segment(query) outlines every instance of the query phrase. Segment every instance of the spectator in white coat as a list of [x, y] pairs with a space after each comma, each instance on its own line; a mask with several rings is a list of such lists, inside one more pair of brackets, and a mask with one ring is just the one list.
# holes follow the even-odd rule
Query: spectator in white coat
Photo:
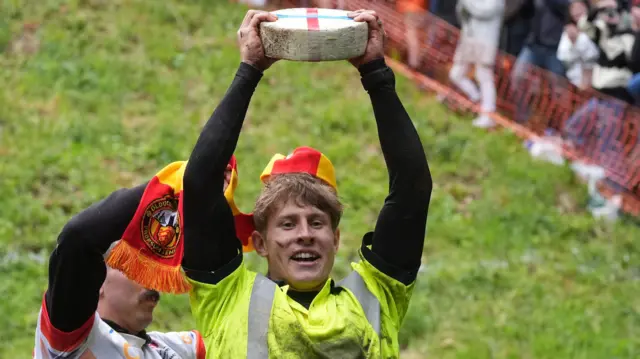
[[586, 89], [591, 87], [592, 71], [598, 61], [600, 54], [598, 46], [592, 41], [587, 34], [580, 32], [577, 26], [577, 22], [582, 16], [588, 12], [588, 4], [582, 0], [575, 0], [570, 6], [570, 19], [568, 24], [566, 25], [558, 46], [557, 55], [558, 59], [563, 62], [567, 70], [566, 75], [570, 82], [580, 89]]
[[[494, 78], [494, 70], [505, 6], [505, 0], [459, 0], [457, 7], [457, 12], [461, 27], [460, 36], [454, 57], [454, 62], [449, 74], [450, 80], [474, 102], [481, 102], [481, 113], [473, 122], [474, 126], [488, 128], [495, 126], [494, 122], [488, 115], [496, 110], [496, 92]], [[479, 84], [479, 89], [466, 75], [471, 65], [475, 65], [475, 77]]]
[[640, 62], [640, 58], [636, 58], [633, 50], [637, 36], [631, 27], [632, 23], [630, 11], [623, 7], [615, 0], [599, 0], [594, 9], [580, 18], [578, 22], [578, 28], [588, 35], [592, 41], [598, 45], [600, 52], [598, 63], [594, 68], [592, 86], [598, 91], [628, 103], [633, 103], [634, 99], [628, 90], [628, 82], [633, 78], [633, 68]]

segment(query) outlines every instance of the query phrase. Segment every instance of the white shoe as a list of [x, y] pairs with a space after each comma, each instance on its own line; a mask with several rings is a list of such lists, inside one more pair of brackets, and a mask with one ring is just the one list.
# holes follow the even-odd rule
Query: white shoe
[[560, 146], [552, 142], [544, 140], [525, 140], [525, 146], [528, 150], [532, 157], [552, 163], [560, 166], [564, 165], [565, 161], [562, 151]]
[[472, 121], [473, 126], [480, 128], [491, 128], [496, 126], [496, 123], [489, 117], [485, 115], [480, 115], [482, 116], [479, 116], [475, 119]]
[[606, 171], [603, 167], [596, 165], [592, 164], [588, 164], [580, 161], [576, 161], [571, 164], [571, 168], [580, 179], [587, 182], [593, 179], [597, 181], [602, 179], [606, 177]]

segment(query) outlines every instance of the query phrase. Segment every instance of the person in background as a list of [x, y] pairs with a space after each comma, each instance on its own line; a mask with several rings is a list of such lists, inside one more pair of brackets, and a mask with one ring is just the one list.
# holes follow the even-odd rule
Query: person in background
[[433, 78], [438, 78], [441, 73], [439, 70], [442, 65], [442, 61], [450, 56], [454, 49], [455, 42], [458, 36], [459, 28], [459, 24], [456, 13], [456, 5], [458, 0], [428, 0], [428, 7], [430, 14], [426, 16], [426, 21], [424, 21], [426, 36], [426, 48], [430, 49], [433, 53], [439, 53], [438, 56], [426, 59], [422, 58], [424, 64], [429, 66], [423, 66], [422, 73]]
[[582, 16], [588, 12], [589, 6], [587, 1], [583, 0], [576, 0], [571, 3], [569, 11], [570, 15], [569, 20], [561, 37], [557, 53], [558, 59], [563, 62], [567, 70], [567, 77], [571, 83], [580, 89], [586, 89], [591, 87], [592, 75], [592, 71], [599, 58], [600, 53], [598, 48], [585, 33], [580, 32], [577, 26], [577, 22]]
[[505, 0], [505, 10], [503, 26], [501, 33], [500, 49], [516, 58], [521, 51], [530, 32], [531, 22], [534, 13], [533, 0]]
[[[459, 40], [453, 60], [453, 65], [449, 73], [450, 80], [473, 102], [480, 102], [480, 115], [473, 121], [473, 125], [482, 128], [487, 128], [495, 126], [494, 121], [488, 115], [496, 110], [496, 93], [494, 77], [494, 69], [499, 42], [505, 4], [504, 0], [459, 0], [457, 9], [461, 28]], [[479, 89], [467, 76], [470, 65], [475, 65], [475, 76], [479, 84]]]
[[[515, 106], [514, 121], [523, 124], [528, 122], [532, 114], [528, 98], [534, 98], [540, 95], [546, 96], [547, 93], [556, 93], [563, 90], [557, 76], [565, 77], [565, 68], [563, 64], [557, 57], [557, 49], [565, 26], [568, 13], [569, 0], [533, 0], [535, 9], [531, 24], [531, 31], [522, 50], [518, 56], [511, 72], [511, 88], [513, 92]], [[551, 74], [537, 71], [536, 67], [547, 71]], [[544, 80], [548, 81], [547, 85]]]
[[600, 55], [596, 66], [594, 67], [592, 85], [598, 91], [628, 103], [633, 103], [634, 99], [628, 91], [628, 85], [633, 75], [632, 69], [640, 60], [633, 51], [637, 36], [632, 30], [629, 11], [621, 6], [616, 0], [600, 0], [590, 12], [581, 16], [578, 22], [578, 28], [587, 35], [600, 48]]
[[[593, 72], [592, 86], [598, 91], [607, 96], [595, 96], [578, 109], [563, 125], [564, 136], [571, 147], [589, 156], [607, 153], [607, 161], [615, 160], [622, 164], [626, 159], [619, 149], [621, 144], [616, 131], [611, 129], [622, 128], [627, 120], [627, 111], [634, 102], [633, 75], [640, 62], [638, 32], [633, 30], [632, 26], [637, 29], [637, 9], [634, 16], [615, 0], [601, 0], [587, 13], [583, 14], [578, 22], [578, 27], [588, 35], [599, 47], [600, 55]], [[604, 163], [594, 163], [600, 167]], [[631, 145], [624, 142], [623, 146]]]
[[420, 40], [419, 29], [425, 14], [427, 8], [429, 7], [425, 0], [397, 0], [396, 5], [398, 12], [404, 15], [405, 23], [405, 38], [407, 45], [407, 61], [409, 66], [413, 69], [419, 69], [421, 60], [421, 44]]
[[557, 50], [565, 25], [568, 13], [569, 0], [534, 0], [534, 13], [531, 25], [531, 31], [519, 56], [514, 67], [514, 75], [519, 78], [523, 77], [525, 71], [531, 71], [526, 67], [529, 65], [534, 65], [561, 76], [565, 76], [565, 69], [563, 65], [557, 57]]

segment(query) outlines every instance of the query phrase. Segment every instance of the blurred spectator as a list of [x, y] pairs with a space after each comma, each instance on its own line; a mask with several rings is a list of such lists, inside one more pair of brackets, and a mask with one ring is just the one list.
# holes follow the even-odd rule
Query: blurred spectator
[[[468, 98], [475, 102], [481, 101], [481, 113], [473, 122], [474, 126], [486, 128], [495, 126], [494, 122], [488, 115], [496, 110], [496, 93], [493, 68], [495, 64], [505, 6], [505, 0], [459, 0], [457, 7], [458, 18], [461, 25], [461, 32], [449, 76], [452, 82], [465, 93]], [[475, 76], [479, 84], [480, 90], [467, 76], [470, 65], [475, 65]]]
[[[522, 50], [518, 56], [511, 74], [511, 87], [515, 92], [517, 98], [514, 98], [515, 108], [514, 120], [519, 123], [525, 123], [529, 121], [531, 114], [527, 99], [542, 94], [547, 97], [549, 86], [554, 96], [564, 89], [560, 88], [558, 78], [565, 76], [565, 68], [562, 62], [558, 59], [557, 54], [558, 47], [568, 15], [569, 0], [534, 0], [534, 6], [535, 10], [531, 25], [531, 31]], [[557, 76], [541, 76], [540, 72], [534, 70], [534, 66], [549, 71]], [[549, 80], [548, 85], [542, 80]], [[538, 84], [532, 86], [532, 82]], [[525, 79], [528, 84], [524, 85]]]
[[629, 104], [635, 102], [632, 94], [635, 90], [634, 73], [640, 65], [638, 33], [632, 29], [638, 27], [638, 10], [633, 10], [635, 15], [631, 15], [629, 11], [614, 0], [600, 0], [589, 13], [581, 16], [578, 22], [580, 28], [598, 45], [600, 53], [597, 65], [594, 67], [592, 83], [594, 88], [600, 92], [613, 98], [592, 98], [572, 115], [565, 123], [565, 136], [575, 148], [591, 157], [601, 158], [597, 155], [607, 153], [607, 162], [625, 163], [624, 153], [618, 149], [622, 146], [618, 141], [625, 141], [622, 147], [637, 146], [637, 143], [626, 143], [627, 139], [618, 139], [616, 131], [611, 130], [624, 127]]
[[405, 21], [405, 39], [407, 43], [407, 61], [409, 66], [414, 69], [419, 69], [420, 65], [421, 56], [420, 52], [421, 46], [419, 33], [419, 29], [425, 14], [427, 8], [429, 7], [425, 0], [397, 0], [396, 5], [399, 12], [404, 15]]
[[588, 12], [588, 3], [584, 0], [573, 1], [570, 7], [570, 19], [560, 40], [557, 53], [558, 59], [563, 62], [567, 70], [567, 77], [572, 84], [581, 89], [586, 89], [591, 87], [592, 71], [599, 58], [600, 53], [598, 48], [585, 33], [581, 33], [577, 26], [577, 21], [580, 17]]
[[513, 56], [517, 57], [521, 51], [529, 34], [531, 26], [531, 19], [534, 13], [533, 0], [506, 0], [505, 4], [504, 25], [501, 34], [500, 49]]
[[557, 49], [561, 38], [568, 13], [569, 0], [534, 0], [534, 6], [535, 10], [531, 25], [531, 31], [526, 41], [525, 46], [520, 53], [517, 59], [514, 70], [514, 74], [518, 79], [524, 77], [524, 72], [529, 70], [528, 65], [534, 65], [562, 76], [566, 73], [563, 65], [557, 57]]
[[600, 0], [594, 8], [587, 14], [582, 16], [578, 22], [579, 28], [587, 34], [593, 42], [597, 44], [600, 50], [600, 56], [597, 64], [594, 69], [592, 84], [595, 89], [605, 94], [633, 104], [633, 98], [627, 88], [629, 82], [633, 76], [632, 68], [640, 59], [632, 57], [636, 36], [631, 28], [623, 19], [630, 19], [629, 10], [621, 7], [619, 3], [614, 0]]

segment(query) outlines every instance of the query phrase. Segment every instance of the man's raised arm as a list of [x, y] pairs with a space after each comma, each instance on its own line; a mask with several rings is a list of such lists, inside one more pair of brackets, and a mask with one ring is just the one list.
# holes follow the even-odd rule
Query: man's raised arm
[[265, 58], [259, 36], [258, 26], [261, 21], [276, 21], [275, 15], [260, 11], [249, 11], [246, 16], [238, 32], [238, 38], [242, 59], [232, 84], [204, 127], [190, 156], [184, 175], [184, 202], [183, 209], [185, 218], [184, 237], [185, 235], [183, 266], [188, 276], [199, 281], [214, 283], [223, 278], [212, 277], [212, 273], [231, 261], [241, 252], [241, 243], [236, 236], [233, 214], [223, 194], [224, 174], [228, 163], [235, 149], [251, 98], [265, 70], [275, 61]]
[[65, 225], [58, 238], [57, 244], [50, 257], [49, 268], [49, 282], [45, 297], [46, 310], [48, 314], [47, 318], [53, 327], [59, 331], [67, 333], [74, 332], [87, 324], [86, 331], [72, 333], [81, 337], [91, 329], [89, 322], [93, 317], [97, 308], [100, 290], [106, 275], [106, 265], [103, 257], [111, 244], [120, 239], [136, 210], [147, 183], [132, 188], [117, 190], [104, 199], [94, 204], [75, 216]]
[[363, 86], [370, 96], [375, 116], [381, 147], [389, 174], [389, 192], [376, 224], [372, 239], [372, 253], [364, 253], [368, 261], [388, 275], [408, 284], [414, 280], [420, 266], [426, 228], [427, 215], [432, 191], [432, 179], [426, 157], [418, 134], [395, 89], [395, 79], [392, 70], [385, 64], [383, 49], [384, 31], [374, 12], [362, 12], [354, 20], [367, 21], [372, 32], [366, 52], [360, 63], [356, 63], [360, 72]]

